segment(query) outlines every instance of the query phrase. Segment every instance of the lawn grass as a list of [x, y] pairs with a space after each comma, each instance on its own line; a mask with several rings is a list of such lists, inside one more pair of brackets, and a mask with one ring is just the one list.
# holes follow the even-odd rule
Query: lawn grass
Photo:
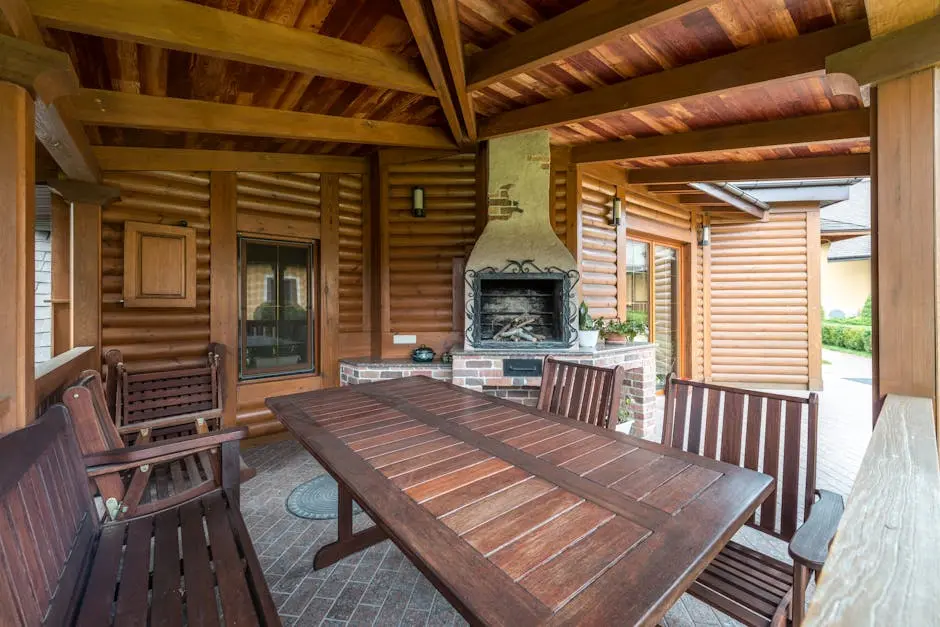
[[828, 349], [839, 352], [844, 353], [867, 357], [871, 358], [872, 356], [871, 352], [862, 351], [836, 346], [825, 344], [823, 344], [823, 348]]

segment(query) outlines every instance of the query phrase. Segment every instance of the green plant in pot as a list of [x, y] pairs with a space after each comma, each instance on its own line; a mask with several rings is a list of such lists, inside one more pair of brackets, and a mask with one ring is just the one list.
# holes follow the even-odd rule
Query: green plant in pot
[[600, 330], [600, 324], [591, 317], [587, 304], [582, 301], [579, 310], [579, 328], [578, 335], [580, 347], [593, 349], [597, 343]]
[[647, 326], [645, 321], [641, 318], [628, 316], [626, 320], [610, 320], [603, 323], [602, 334], [606, 343], [615, 345], [620, 344], [626, 344], [634, 341], [636, 337], [647, 333]]

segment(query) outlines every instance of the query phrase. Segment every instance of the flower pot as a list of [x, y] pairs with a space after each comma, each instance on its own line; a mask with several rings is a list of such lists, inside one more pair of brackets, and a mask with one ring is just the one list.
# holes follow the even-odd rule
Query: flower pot
[[598, 342], [599, 331], [595, 330], [588, 331], [582, 330], [578, 330], [579, 346], [582, 348], [594, 348]]
[[605, 335], [604, 339], [606, 344], [617, 345], [625, 345], [629, 342], [626, 336], [619, 334], [612, 333], [612, 334]]

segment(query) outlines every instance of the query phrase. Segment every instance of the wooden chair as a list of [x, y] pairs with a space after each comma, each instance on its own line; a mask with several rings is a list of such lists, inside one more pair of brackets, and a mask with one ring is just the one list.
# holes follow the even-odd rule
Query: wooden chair
[[747, 625], [799, 625], [802, 621], [809, 573], [821, 570], [843, 509], [842, 496], [816, 488], [816, 469], [818, 396], [814, 393], [805, 398], [759, 392], [678, 379], [671, 375], [667, 378], [663, 444], [768, 474], [775, 479], [776, 489], [746, 523], [772, 537], [788, 542], [793, 565], [730, 541], [689, 589], [690, 593]]
[[[127, 446], [124, 439], [108, 413], [100, 376], [97, 371], [89, 370], [84, 372], [76, 385], [67, 389], [63, 396], [63, 401], [73, 418], [80, 446], [89, 466], [94, 465], [105, 456], [133, 458], [139, 456], [138, 452], [160, 444], [168, 451], [197, 449], [187, 454], [174, 456], [156, 463], [132, 464], [118, 472], [111, 470], [90, 472], [90, 477], [97, 488], [110, 518], [114, 520], [147, 514], [213, 491], [220, 485], [221, 463], [216, 450], [219, 444], [227, 435], [239, 431], [231, 429], [211, 432], [203, 424], [197, 435], [163, 439], [155, 444], [148, 427], [141, 428], [133, 446]], [[240, 458], [237, 449], [233, 454], [238, 462]], [[236, 485], [233, 495], [237, 500], [238, 490]]]
[[105, 354], [108, 408], [122, 436], [130, 442], [142, 428], [147, 428], [154, 436], [177, 435], [198, 432], [204, 423], [211, 430], [220, 426], [224, 398], [222, 380], [224, 350], [218, 344], [212, 343], [209, 348], [205, 367], [149, 372], [129, 372], [125, 365], [122, 353], [114, 348]]
[[[277, 626], [281, 624], [234, 494], [238, 487], [237, 442], [247, 433], [242, 429], [211, 434], [222, 450], [222, 486], [197, 498], [142, 518], [101, 524], [86, 487], [86, 472], [65, 407], [56, 404], [31, 425], [0, 437], [0, 511], [7, 514], [0, 517], [0, 625], [29, 627], [85, 625], [106, 626], [126, 624], [175, 625], [218, 625], [221, 611], [227, 625]], [[203, 447], [203, 440], [177, 440], [98, 455], [89, 472], [116, 472], [130, 464], [148, 464]]]
[[551, 357], [546, 357], [543, 363], [542, 376], [537, 408], [545, 411], [609, 429], [615, 429], [618, 423], [618, 414], [621, 403], [624, 372], [622, 368], [605, 368], [562, 361]]

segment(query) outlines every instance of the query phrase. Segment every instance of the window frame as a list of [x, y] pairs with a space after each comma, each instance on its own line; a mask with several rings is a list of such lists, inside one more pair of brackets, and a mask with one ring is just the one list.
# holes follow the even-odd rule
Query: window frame
[[[239, 301], [238, 310], [238, 381], [244, 382], [301, 375], [318, 375], [320, 359], [320, 335], [318, 327], [320, 301], [318, 287], [320, 283], [319, 244], [318, 240], [297, 240], [254, 236], [249, 234], [238, 234]], [[305, 249], [307, 253], [307, 289], [309, 296], [309, 303], [307, 309], [307, 352], [309, 356], [306, 361], [289, 367], [277, 366], [262, 369], [254, 368], [247, 372], [247, 271], [247, 244], [254, 244]], [[278, 285], [278, 276], [274, 281], [276, 290]]]

